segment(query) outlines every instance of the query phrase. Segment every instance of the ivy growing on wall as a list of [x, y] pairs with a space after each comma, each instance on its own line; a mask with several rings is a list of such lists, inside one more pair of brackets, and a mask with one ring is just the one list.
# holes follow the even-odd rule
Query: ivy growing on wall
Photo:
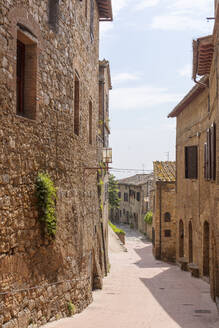
[[152, 224], [153, 218], [153, 214], [150, 210], [149, 212], [147, 212], [144, 218], [144, 221], [149, 224]]
[[37, 202], [39, 217], [40, 222], [44, 225], [44, 232], [49, 236], [54, 238], [56, 231], [57, 222], [56, 215], [56, 209], [55, 207], [57, 195], [57, 190], [54, 185], [53, 182], [49, 176], [45, 173], [38, 173], [38, 175], [36, 181], [36, 192]]

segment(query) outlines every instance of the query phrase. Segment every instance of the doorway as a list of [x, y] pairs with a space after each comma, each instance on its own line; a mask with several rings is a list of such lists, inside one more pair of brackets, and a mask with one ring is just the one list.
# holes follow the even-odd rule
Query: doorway
[[193, 263], [193, 232], [192, 227], [192, 223], [190, 220], [189, 225], [189, 263]]
[[210, 247], [209, 242], [210, 244], [210, 239], [209, 232], [210, 234], [209, 228], [209, 224], [206, 220], [204, 223], [203, 232], [203, 276], [205, 276], [209, 277], [209, 258]]
[[179, 257], [184, 257], [184, 225], [182, 220], [180, 220], [179, 225]]

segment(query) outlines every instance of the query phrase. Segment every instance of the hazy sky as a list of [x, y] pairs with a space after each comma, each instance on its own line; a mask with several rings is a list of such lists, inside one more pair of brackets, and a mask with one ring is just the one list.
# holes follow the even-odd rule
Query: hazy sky
[[[113, 167], [120, 168], [127, 168], [142, 169], [143, 165], [146, 170], [152, 169], [152, 162], [156, 160], [167, 160], [167, 151], [171, 160], [175, 160], [175, 119], [167, 119], [168, 114], [195, 83], [191, 80], [192, 68], [192, 39], [212, 33], [213, 21], [207, 22], [206, 17], [214, 17], [214, 0], [112, 0], [114, 16], [114, 23], [101, 23], [100, 57], [108, 59], [110, 63], [113, 89], [110, 95], [110, 120], [111, 132], [110, 143], [113, 149]], [[121, 177], [136, 173], [134, 172], [125, 172]]]

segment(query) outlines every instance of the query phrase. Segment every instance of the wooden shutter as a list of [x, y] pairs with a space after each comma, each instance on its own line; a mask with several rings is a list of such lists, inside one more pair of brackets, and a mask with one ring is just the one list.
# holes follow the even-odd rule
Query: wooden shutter
[[193, 179], [197, 179], [198, 175], [198, 161], [197, 146], [190, 146], [185, 148], [185, 177], [188, 178]]
[[185, 147], [185, 178], [188, 178], [188, 147]]
[[21, 41], [17, 40], [17, 64], [16, 62], [17, 68], [17, 88], [16, 92], [17, 96], [17, 114], [19, 115], [23, 115], [24, 113], [24, 91], [25, 71], [25, 46]]
[[204, 146], [204, 178], [207, 179], [207, 143], [205, 143]]
[[207, 129], [207, 179], [209, 180], [211, 177], [211, 133], [210, 129]]
[[214, 123], [213, 123], [210, 130], [212, 132], [210, 133], [211, 139], [210, 137], [211, 145], [211, 175], [211, 179], [214, 180], [215, 180], [216, 176], [216, 132], [216, 127]]

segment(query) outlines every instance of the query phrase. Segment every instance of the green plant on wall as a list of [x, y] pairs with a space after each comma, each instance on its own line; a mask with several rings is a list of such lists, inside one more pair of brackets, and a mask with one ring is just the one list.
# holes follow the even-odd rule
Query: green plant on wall
[[70, 301], [69, 300], [67, 307], [68, 305], [69, 316], [73, 316], [75, 314], [76, 310], [75, 305]]
[[36, 181], [36, 193], [38, 210], [39, 216], [39, 220], [43, 223], [45, 231], [45, 233], [51, 237], [54, 237], [56, 233], [57, 222], [56, 215], [56, 211], [55, 204], [57, 196], [57, 191], [51, 179], [48, 174], [44, 173], [38, 173], [38, 175]]
[[108, 221], [109, 225], [116, 234], [124, 234], [125, 236], [125, 231], [119, 228], [113, 224], [112, 223], [110, 220]]
[[144, 218], [144, 221], [148, 224], [152, 224], [153, 220], [153, 214], [150, 210], [149, 212], [147, 212]]
[[110, 208], [114, 209], [119, 208], [120, 201], [119, 194], [118, 182], [116, 180], [114, 175], [110, 175], [109, 178], [109, 204]]

